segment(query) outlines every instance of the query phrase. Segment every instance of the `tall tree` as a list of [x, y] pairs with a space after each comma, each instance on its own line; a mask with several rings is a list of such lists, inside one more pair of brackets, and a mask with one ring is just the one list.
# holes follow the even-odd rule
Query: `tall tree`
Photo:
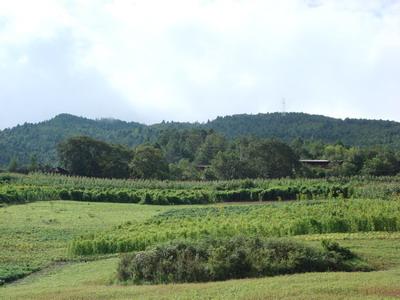
[[254, 140], [249, 147], [250, 166], [260, 178], [280, 178], [294, 175], [300, 167], [299, 163], [299, 159], [295, 152], [286, 144], [277, 140]]
[[38, 161], [37, 159], [37, 155], [35, 154], [31, 156], [30, 163], [28, 168], [29, 172], [33, 172], [38, 171], [39, 167]]
[[129, 177], [129, 162], [132, 157], [132, 151], [131, 151], [123, 146], [110, 144], [87, 137], [83, 136], [71, 138], [59, 144], [58, 149], [58, 153], [60, 161], [65, 168], [72, 174], [82, 176], [97, 177], [120, 178], [125, 178]]
[[363, 168], [362, 172], [365, 174], [377, 176], [388, 176], [395, 175], [400, 172], [400, 164], [395, 155], [392, 151], [384, 151], [384, 150], [374, 157], [366, 161]]
[[232, 151], [226, 151], [224, 152], [219, 152], [213, 160], [212, 159], [211, 167], [218, 179], [230, 180], [233, 179], [249, 178], [256, 177], [256, 172], [253, 170], [251, 168], [248, 160], [241, 160], [238, 154]]
[[16, 158], [14, 157], [13, 157], [9, 164], [8, 169], [9, 172], [16, 172], [18, 168], [18, 162]]
[[201, 164], [210, 164], [211, 160], [216, 156], [218, 152], [223, 151], [226, 149], [227, 145], [228, 144], [226, 139], [221, 135], [216, 133], [211, 133], [206, 137], [204, 142], [199, 148], [196, 154], [196, 158], [195, 159], [196, 163]]
[[130, 167], [132, 177], [136, 178], [145, 179], [164, 179], [168, 178], [169, 169], [168, 164], [161, 150], [151, 145], [140, 145], [135, 149], [133, 158], [129, 165]]

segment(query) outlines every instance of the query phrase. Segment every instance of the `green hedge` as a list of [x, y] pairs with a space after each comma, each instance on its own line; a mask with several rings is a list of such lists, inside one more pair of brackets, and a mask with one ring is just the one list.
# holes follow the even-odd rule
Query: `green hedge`
[[0, 186], [0, 203], [5, 203], [9, 204], [14, 203], [22, 203], [43, 200], [49, 200], [60, 199], [59, 193], [56, 189], [49, 187], [24, 186], [12, 186], [5, 185], [7, 186]]
[[158, 205], [201, 204], [220, 202], [261, 201], [308, 199], [335, 198], [337, 197], [348, 198], [350, 195], [348, 186], [325, 185], [309, 186], [279, 186], [266, 189], [254, 188], [222, 191], [209, 189], [200, 190], [146, 189], [107, 188], [96, 188], [87, 189], [42, 187], [36, 186], [26, 186], [8, 185], [8, 184], [0, 186], [0, 203], [21, 203], [33, 201], [48, 200], [66, 200], [104, 202], [131, 203], [154, 204]]

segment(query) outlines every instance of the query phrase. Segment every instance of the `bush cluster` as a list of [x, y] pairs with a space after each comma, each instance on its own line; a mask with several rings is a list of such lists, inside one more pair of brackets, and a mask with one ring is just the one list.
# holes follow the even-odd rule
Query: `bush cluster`
[[240, 236], [227, 239], [211, 240], [209, 239], [197, 242], [180, 241], [158, 246], [146, 251], [123, 255], [119, 263], [117, 275], [120, 281], [130, 281], [137, 284], [148, 283], [156, 284], [163, 283], [200, 282], [267, 276], [308, 272], [343, 271], [352, 271], [369, 270], [368, 266], [360, 261], [349, 249], [344, 248], [333, 242], [323, 242], [323, 249], [313, 248], [300, 243], [288, 240], [267, 240]]

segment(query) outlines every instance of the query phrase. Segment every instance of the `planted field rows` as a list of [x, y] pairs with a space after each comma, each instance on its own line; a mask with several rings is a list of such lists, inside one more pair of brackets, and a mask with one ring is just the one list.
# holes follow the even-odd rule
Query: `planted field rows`
[[283, 203], [256, 206], [248, 205], [222, 206], [172, 209], [156, 215], [144, 222], [128, 222], [103, 233], [89, 236], [84, 236], [71, 242], [69, 250], [74, 255], [86, 255], [125, 252], [143, 250], [149, 246], [176, 239], [187, 239], [196, 240], [209, 237], [217, 238], [241, 235], [263, 237], [273, 237], [292, 236], [309, 234], [369, 232], [379, 231], [394, 232], [400, 230], [400, 201], [368, 200], [339, 200], [334, 201]]
[[0, 203], [21, 203], [48, 200], [69, 200], [95, 202], [135, 203], [160, 205], [181, 204], [203, 204], [223, 202], [260, 201], [325, 199], [340, 198], [373, 198], [386, 199], [399, 198], [400, 190], [399, 177], [389, 177], [384, 181], [380, 178], [374, 178], [364, 177], [348, 179], [293, 179], [271, 180], [246, 180], [199, 182], [174, 182], [162, 181], [97, 179], [89, 178], [36, 174], [25, 176], [11, 174], [0, 176]]

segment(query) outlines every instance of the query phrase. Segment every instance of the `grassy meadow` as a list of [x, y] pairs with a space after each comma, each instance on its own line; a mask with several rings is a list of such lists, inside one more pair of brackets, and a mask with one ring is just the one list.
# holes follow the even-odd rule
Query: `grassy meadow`
[[[383, 235], [375, 234], [358, 234], [354, 236], [343, 234], [333, 234], [321, 236], [313, 236], [309, 243], [313, 243], [322, 238], [341, 239], [340, 243], [359, 253], [382, 270], [371, 272], [310, 273], [251, 279], [233, 280], [218, 282], [187, 284], [149, 285], [123, 285], [116, 283], [114, 277], [118, 261], [117, 257], [85, 262], [76, 262], [52, 267], [14, 283], [0, 289], [1, 299], [105, 299], [397, 299], [400, 295], [400, 258], [399, 254], [400, 246], [400, 236], [396, 234]], [[307, 240], [308, 236], [304, 236], [303, 240]]]
[[167, 207], [149, 206], [141, 206], [134, 204], [89, 203], [66, 201], [40, 201], [26, 204], [0, 207], [0, 279], [5, 280], [15, 279], [54, 263], [66, 261], [70, 258], [66, 250], [69, 242], [76, 237], [105, 230], [126, 221], [142, 221], [162, 211]]
[[[34, 199], [16, 204], [0, 203], [0, 281], [0, 299], [340, 299], [395, 299], [400, 297], [400, 206], [398, 190], [398, 178], [364, 180], [342, 183], [352, 190], [358, 187], [357, 193], [348, 198], [332, 196], [325, 199], [281, 201], [260, 201], [248, 203], [220, 203], [195, 205], [149, 205], [144, 204], [84, 201]], [[354, 252], [375, 269], [370, 272], [341, 272], [309, 273], [203, 283], [193, 283], [158, 285], [135, 285], [117, 281], [116, 274], [121, 252], [144, 250], [148, 247], [177, 239], [198, 240], [207, 237], [217, 238], [237, 235], [283, 238], [289, 238], [317, 247], [326, 239], [336, 241]], [[163, 190], [167, 184], [167, 190], [196, 189], [227, 192], [247, 189], [268, 189], [272, 186], [299, 185], [296, 181], [284, 180], [271, 183], [266, 181], [244, 182], [183, 183], [98, 181], [85, 179], [41, 176], [35, 184], [32, 176], [22, 176], [12, 182], [0, 182], [0, 189], [6, 190], [22, 184], [28, 187], [47, 187], [54, 190], [71, 188], [84, 190], [86, 182], [91, 188], [134, 190], [143, 189]], [[309, 191], [341, 182], [326, 182], [320, 181], [302, 183]]]

